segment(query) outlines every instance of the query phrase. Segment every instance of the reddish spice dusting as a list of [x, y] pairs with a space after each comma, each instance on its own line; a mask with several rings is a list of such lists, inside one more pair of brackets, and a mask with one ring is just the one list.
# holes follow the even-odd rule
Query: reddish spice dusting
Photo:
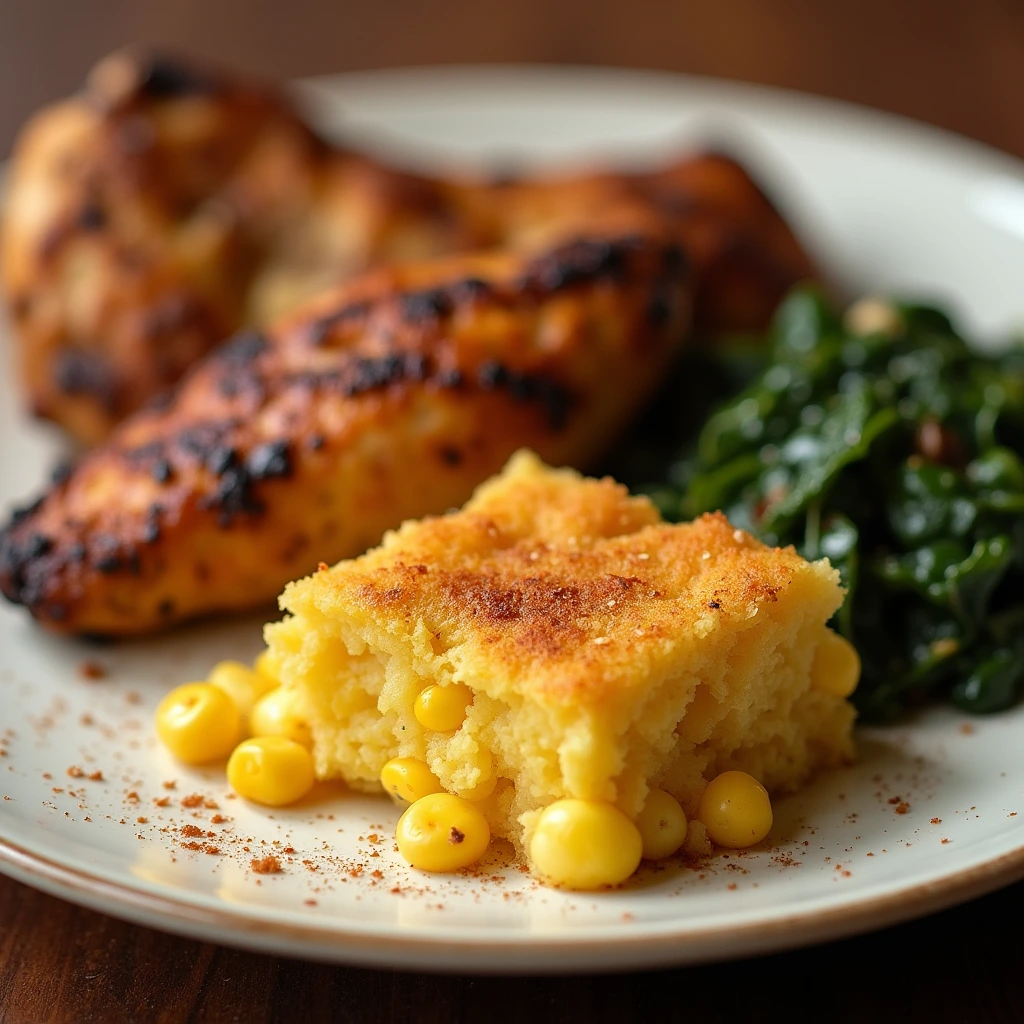
[[83, 678], [91, 680], [97, 680], [105, 678], [107, 674], [105, 667], [97, 662], [88, 660], [80, 663], [78, 667], [79, 673]]
[[727, 885], [727, 889], [731, 891], [736, 889], [738, 888], [737, 883], [730, 883]]
[[253, 872], [261, 875], [266, 874], [281, 873], [283, 870], [280, 862], [277, 857], [270, 855], [259, 859], [254, 857], [251, 861], [250, 866]]
[[296, 850], [292, 846], [288, 846], [283, 849], [283, 853], [288, 854], [295, 854]]
[[204, 831], [200, 828], [191, 824], [185, 824], [180, 830], [182, 835], [189, 837], [199, 837], [204, 835]]
[[951, 841], [947, 838], [943, 838], [941, 841], [941, 844], [947, 844]]
[[930, 822], [932, 825], [936, 825], [940, 823], [942, 819], [937, 817], [930, 818]]
[[81, 778], [85, 776], [84, 770], [78, 766], [72, 765], [67, 770], [67, 776], [74, 778]]
[[144, 824], [148, 823], [148, 817], [140, 816], [136, 818], [136, 822], [140, 824]]
[[208, 797], [204, 798], [203, 805], [205, 809], [218, 810], [219, 806], [213, 798]]
[[894, 812], [899, 815], [905, 815], [911, 810], [909, 803], [902, 801], [894, 808]]
[[91, 781], [104, 781], [104, 777], [102, 771], [96, 770], [88, 775], [88, 779]]
[[126, 800], [130, 802], [137, 803], [140, 799], [138, 792], [134, 790], [130, 790], [126, 795]]
[[450, 844], [455, 845], [461, 844], [465, 839], [465, 833], [453, 826], [450, 831], [449, 838], [448, 840]]
[[208, 843], [204, 844], [197, 841], [190, 841], [179, 844], [185, 849], [198, 852], [203, 852], [209, 855], [219, 855], [221, 852], [219, 847]]
[[318, 901], [314, 899], [307, 899], [303, 902], [309, 906], [318, 906]]
[[170, 801], [170, 797], [163, 797], [159, 798], [154, 798], [154, 804], [159, 807], [165, 807], [169, 805]]
[[176, 780], [165, 780], [162, 784], [163, 788], [167, 790], [174, 790], [176, 787]]
[[960, 727], [960, 732], [965, 735], [972, 735], [975, 731], [975, 727], [970, 723], [963, 723]]
[[210, 820], [212, 824], [220, 824], [226, 822], [228, 819], [223, 815], [218, 813], [213, 815]]
[[202, 805], [204, 801], [204, 797], [200, 794], [191, 794], [181, 799], [181, 806], [184, 808], [194, 808]]

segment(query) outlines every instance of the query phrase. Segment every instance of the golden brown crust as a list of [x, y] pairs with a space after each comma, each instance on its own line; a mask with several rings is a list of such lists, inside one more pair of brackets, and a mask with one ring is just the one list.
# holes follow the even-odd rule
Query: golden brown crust
[[542, 248], [529, 253], [481, 253], [371, 272], [326, 296], [267, 335], [244, 333], [194, 369], [168, 402], [127, 419], [106, 444], [85, 456], [37, 505], [19, 514], [0, 536], [0, 590], [55, 630], [121, 634], [150, 630], [201, 614], [247, 607], [271, 600], [286, 582], [311, 570], [317, 563], [358, 554], [401, 520], [458, 505], [519, 446], [528, 445], [554, 461], [585, 464], [601, 452], [654, 387], [689, 326], [689, 288], [676, 245], [665, 237], [645, 206], [625, 203], [604, 213], [612, 235], [586, 237], [578, 223], [550, 224]]
[[730, 525], [722, 513], [708, 514], [688, 525], [665, 524], [647, 499], [629, 497], [621, 485], [546, 470], [533, 455], [520, 454], [501, 477], [487, 483], [460, 513], [408, 524], [362, 558], [340, 564], [290, 586], [281, 599], [285, 610], [295, 610], [312, 600], [328, 618], [344, 615], [410, 624], [422, 621], [441, 630], [440, 644], [478, 650], [490, 668], [534, 699], [599, 702], [622, 696], [623, 680], [642, 677], [645, 652], [714, 630], [732, 630], [756, 616], [761, 605], [774, 603], [798, 575], [822, 573], [829, 582], [834, 605], [815, 609], [824, 622], [842, 601], [837, 574], [825, 564], [810, 565], [792, 549], [772, 549]]
[[118, 54], [97, 66], [84, 94], [37, 115], [16, 147], [0, 244], [0, 276], [22, 345], [23, 374], [35, 413], [56, 420], [86, 443], [95, 443], [128, 413], [178, 379], [188, 366], [243, 324], [264, 325], [363, 267], [485, 247], [525, 250], [567, 209], [601, 223], [606, 207], [625, 201], [644, 203], [676, 235], [697, 275], [696, 326], [724, 330], [762, 328], [784, 290], [815, 271], [788, 227], [743, 169], [726, 157], [705, 154], [657, 172], [492, 184], [435, 180], [393, 170], [357, 154], [328, 148], [314, 136], [287, 102], [271, 91], [159, 59]]

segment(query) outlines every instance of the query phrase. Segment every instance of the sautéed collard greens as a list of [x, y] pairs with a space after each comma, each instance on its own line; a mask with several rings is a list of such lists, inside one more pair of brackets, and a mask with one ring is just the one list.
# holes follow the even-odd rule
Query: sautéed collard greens
[[669, 464], [667, 485], [650, 489], [667, 516], [681, 520], [715, 508], [771, 544], [792, 545], [809, 560], [827, 556], [840, 571], [849, 596], [832, 624], [856, 645], [863, 659], [863, 679], [854, 699], [866, 719], [885, 719], [935, 696], [948, 695], [962, 708], [979, 713], [1008, 708], [1024, 686], [1024, 348], [987, 356], [972, 350], [941, 311], [926, 306], [863, 300], [840, 318], [817, 290], [802, 288], [789, 295], [776, 316], [767, 363], [750, 384], [712, 414], [685, 455]]

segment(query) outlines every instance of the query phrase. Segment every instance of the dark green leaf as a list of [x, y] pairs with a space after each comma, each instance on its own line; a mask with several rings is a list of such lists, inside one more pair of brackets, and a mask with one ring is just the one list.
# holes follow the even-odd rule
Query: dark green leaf
[[1024, 676], [1024, 659], [1018, 651], [1002, 648], [982, 657], [967, 678], [956, 684], [952, 690], [952, 698], [956, 704], [965, 710], [979, 714], [998, 712], [1013, 706], [1019, 697]]

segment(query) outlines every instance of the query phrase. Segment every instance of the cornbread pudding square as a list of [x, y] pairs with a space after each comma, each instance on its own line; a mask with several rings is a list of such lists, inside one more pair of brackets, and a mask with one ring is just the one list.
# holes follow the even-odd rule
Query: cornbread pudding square
[[[651, 786], [666, 789], [692, 818], [707, 781], [724, 770], [739, 769], [754, 775], [771, 791], [792, 790], [817, 770], [852, 758], [853, 709], [816, 664], [816, 651], [831, 635], [826, 624], [843, 600], [838, 574], [827, 561], [807, 562], [792, 550], [768, 548], [715, 513], [683, 525], [666, 524], [645, 497], [630, 497], [622, 485], [545, 467], [533, 454], [520, 452], [501, 475], [481, 485], [463, 510], [402, 525], [376, 549], [289, 585], [280, 600], [287, 617], [265, 629], [271, 657], [311, 723], [317, 774], [378, 791], [381, 769], [394, 756], [423, 759], [446, 790], [478, 802], [495, 834], [511, 839], [524, 856], [534, 820], [544, 807], [563, 796], [609, 801], [634, 818]], [[417, 721], [413, 702], [426, 685], [467, 685], [474, 695], [461, 727], [449, 732], [430, 732]], [[706, 832], [692, 822], [690, 849], [706, 844]]]

